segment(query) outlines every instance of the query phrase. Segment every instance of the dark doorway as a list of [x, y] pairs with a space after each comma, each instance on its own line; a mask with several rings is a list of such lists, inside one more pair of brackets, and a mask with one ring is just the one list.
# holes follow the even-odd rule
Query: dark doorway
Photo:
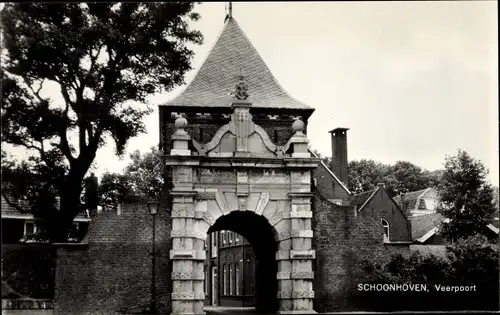
[[[223, 230], [232, 231], [241, 235], [249, 242], [253, 250], [255, 257], [255, 278], [255, 307], [258, 312], [276, 312], [278, 308], [277, 294], [278, 290], [277, 271], [278, 271], [276, 259], [277, 244], [275, 234], [273, 229], [266, 218], [249, 211], [233, 211], [230, 214], [220, 217], [209, 230], [208, 233]], [[221, 269], [220, 274], [223, 282], [222, 271]]]

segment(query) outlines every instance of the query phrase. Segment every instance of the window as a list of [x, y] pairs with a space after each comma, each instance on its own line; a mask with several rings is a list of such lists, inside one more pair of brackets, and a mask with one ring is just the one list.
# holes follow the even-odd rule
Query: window
[[389, 223], [385, 219], [381, 219], [381, 221], [383, 229], [383, 236], [384, 242], [389, 242]]
[[225, 245], [227, 241], [227, 238], [226, 231], [221, 231], [222, 240], [222, 244]]
[[223, 291], [224, 295], [228, 295], [228, 278], [227, 265], [224, 265], [223, 268]]
[[25, 224], [25, 228], [24, 235], [26, 236], [30, 236], [32, 235], [36, 232], [34, 223], [32, 222], [26, 222]]
[[239, 242], [239, 234], [235, 233], [235, 244], [238, 244]]
[[205, 284], [204, 282], [205, 290], [205, 296], [208, 296], [209, 292], [209, 278], [208, 269], [206, 266], [204, 269], [204, 275], [205, 281], [204, 279]]
[[211, 245], [212, 243], [211, 250], [211, 257], [217, 257], [218, 247], [217, 249], [218, 234], [216, 231], [215, 233], [211, 233], [211, 241], [212, 239]]
[[233, 240], [233, 232], [230, 232], [229, 230], [228, 234], [228, 238], [229, 244], [232, 244]]
[[229, 290], [230, 290], [229, 294], [232, 295], [234, 294], [234, 273], [233, 266], [231, 263], [229, 266]]
[[237, 263], [235, 267], [236, 267], [235, 274], [236, 272], [235, 277], [236, 277], [235, 282], [236, 295], [240, 295], [241, 294], [241, 290], [240, 285], [241, 285], [240, 274], [240, 263]]

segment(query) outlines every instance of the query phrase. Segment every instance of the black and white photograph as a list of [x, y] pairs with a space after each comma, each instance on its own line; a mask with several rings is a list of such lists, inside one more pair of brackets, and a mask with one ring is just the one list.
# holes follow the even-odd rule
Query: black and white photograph
[[154, 2], [13, 2], [0, 4], [1, 52], [1, 270], [3, 315], [94, 315], [149, 314], [185, 315], [266, 314], [443, 314], [496, 313], [500, 312], [499, 207], [499, 162], [498, 1], [376, 1], [202, 2], [180, 1]]

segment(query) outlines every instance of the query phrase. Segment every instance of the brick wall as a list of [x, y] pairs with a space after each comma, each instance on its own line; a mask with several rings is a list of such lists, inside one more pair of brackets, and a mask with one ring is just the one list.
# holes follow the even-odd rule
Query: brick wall
[[388, 249], [383, 244], [382, 231], [380, 222], [371, 218], [354, 217], [354, 209], [347, 206], [338, 206], [331, 203], [316, 190], [314, 193], [313, 202], [314, 211], [313, 216], [313, 230], [314, 234], [313, 245], [316, 252], [315, 279], [314, 283], [315, 299], [315, 310], [319, 312], [340, 311], [354, 311], [360, 308], [352, 302], [357, 294], [357, 284], [362, 283], [364, 274], [361, 268], [361, 260], [368, 257], [382, 261], [388, 258]]
[[[71, 247], [65, 246], [59, 248], [56, 270], [55, 314], [111, 314], [118, 309], [131, 308], [149, 303], [150, 297], [151, 273], [151, 258], [150, 254], [152, 237], [152, 219], [145, 204], [141, 203], [122, 205], [120, 214], [113, 212], [104, 212], [94, 218], [89, 228], [89, 237], [88, 246]], [[168, 258], [170, 247], [170, 233], [171, 221], [163, 208], [156, 217], [157, 263], [156, 276], [156, 284], [158, 301], [164, 305], [161, 309], [168, 311], [170, 303], [170, 270], [171, 266]]]

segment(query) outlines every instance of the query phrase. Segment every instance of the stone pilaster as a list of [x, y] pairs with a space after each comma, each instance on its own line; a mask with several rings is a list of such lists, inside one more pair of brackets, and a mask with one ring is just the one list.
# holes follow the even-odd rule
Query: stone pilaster
[[[204, 272], [203, 263], [206, 258], [204, 247], [206, 232], [200, 232], [198, 225], [194, 198], [197, 193], [193, 188], [193, 167], [188, 165], [174, 165], [172, 169], [173, 181], [173, 187], [170, 193], [172, 197], [172, 229], [171, 233], [172, 243], [172, 249], [169, 256], [172, 261], [172, 314], [204, 314], [203, 305], [205, 296], [204, 289]], [[174, 143], [171, 156], [179, 155], [188, 156], [192, 154], [188, 148], [188, 142], [191, 138], [183, 128], [188, 124], [184, 117], [178, 117], [175, 123], [177, 129], [172, 138]]]
[[172, 314], [204, 314], [203, 309], [203, 304], [205, 296], [203, 283], [204, 279], [204, 274], [203, 263], [206, 258], [204, 247], [206, 233], [200, 232], [197, 226], [197, 221], [194, 200], [195, 192], [188, 192], [172, 191], [171, 194], [173, 198], [172, 211], [172, 249], [170, 252], [170, 258], [172, 261]]
[[315, 252], [312, 248], [312, 239], [313, 235], [311, 218], [312, 220], [312, 215], [310, 199], [311, 197], [310, 193], [290, 193], [291, 205], [290, 219], [291, 223], [291, 246], [290, 257], [292, 268], [290, 277], [292, 281], [292, 292], [293, 304], [292, 313], [309, 313], [313, 312], [313, 301], [314, 297], [313, 284], [314, 274], [312, 268], [315, 257]]

